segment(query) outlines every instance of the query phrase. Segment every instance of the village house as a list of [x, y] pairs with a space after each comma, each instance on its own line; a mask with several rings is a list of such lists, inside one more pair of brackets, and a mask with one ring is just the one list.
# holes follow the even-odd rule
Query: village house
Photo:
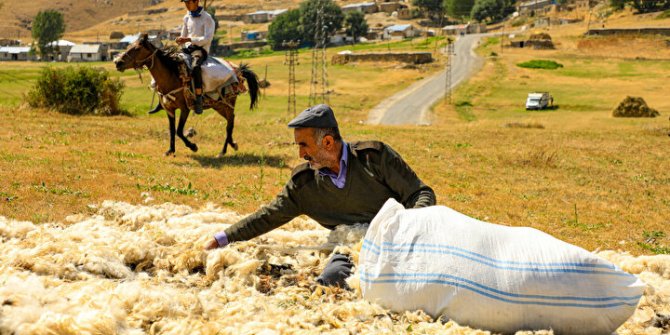
[[399, 10], [407, 8], [407, 6], [399, 2], [382, 2], [378, 4], [379, 11], [382, 12], [390, 14], [394, 12], [398, 12]]
[[482, 23], [466, 23], [468, 24], [453, 25], [449, 25], [442, 28], [443, 35], [460, 35], [471, 34], [484, 33], [488, 30], [486, 24]]
[[414, 27], [410, 24], [397, 24], [385, 28], [383, 32], [383, 39], [401, 39], [415, 37], [417, 32]]
[[266, 10], [262, 10], [250, 13], [244, 15], [243, 20], [246, 23], [264, 23], [272, 21], [275, 17], [287, 11], [287, 9], [280, 9], [276, 10], [272, 10], [268, 11]]
[[518, 6], [517, 10], [521, 15], [525, 15], [546, 13], [550, 11], [552, 7], [556, 4], [556, 0], [532, 0], [523, 2]]
[[268, 32], [266, 31], [241, 31], [240, 36], [242, 41], [253, 41], [266, 39], [267, 37]]
[[81, 62], [104, 61], [108, 61], [108, 50], [107, 46], [100, 44], [77, 44], [72, 47], [69, 55], [67, 58], [68, 62]]
[[378, 7], [376, 3], [374, 2], [365, 2], [363, 3], [359, 3], [346, 5], [341, 7], [342, 11], [346, 13], [347, 12], [352, 12], [357, 11], [366, 14], [376, 13], [378, 11]]
[[54, 52], [46, 57], [48, 57], [47, 61], [66, 61], [68, 56], [71, 49], [75, 44], [75, 43], [65, 40], [60, 40], [48, 43], [47, 46], [53, 48]]
[[30, 54], [30, 47], [22, 46], [4, 46], [0, 48], [0, 61], [19, 61], [36, 60], [35, 56]]

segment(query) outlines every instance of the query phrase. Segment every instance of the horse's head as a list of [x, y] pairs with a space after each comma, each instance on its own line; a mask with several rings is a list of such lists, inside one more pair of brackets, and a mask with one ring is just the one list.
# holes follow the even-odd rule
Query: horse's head
[[116, 57], [113, 62], [114, 62], [118, 71], [123, 71], [132, 68], [138, 69], [144, 66], [153, 67], [154, 58], [158, 50], [154, 45], [149, 42], [147, 34], [142, 34], [142, 36], [129, 46], [126, 51]]

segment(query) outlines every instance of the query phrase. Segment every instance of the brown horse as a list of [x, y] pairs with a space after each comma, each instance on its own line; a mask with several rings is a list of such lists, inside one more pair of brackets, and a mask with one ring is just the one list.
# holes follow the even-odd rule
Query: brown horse
[[[198, 149], [197, 145], [189, 141], [183, 132], [185, 123], [194, 104], [194, 96], [190, 88], [190, 77], [186, 72], [183, 63], [174, 51], [159, 49], [149, 42], [147, 34], [143, 34], [139, 39], [128, 47], [126, 51], [114, 60], [117, 70], [121, 71], [132, 68], [139, 69], [147, 66], [156, 83], [156, 89], [160, 97], [160, 102], [166, 110], [169, 119], [170, 141], [170, 147], [165, 155], [175, 155], [175, 109], [180, 109], [179, 123], [176, 130], [176, 134], [181, 138], [185, 145], [195, 153]], [[232, 137], [235, 116], [234, 111], [237, 95], [246, 90], [242, 82], [246, 80], [251, 100], [250, 109], [255, 108], [258, 100], [259, 85], [256, 74], [245, 65], [235, 69], [240, 85], [234, 84], [233, 90], [226, 90], [230, 93], [221, 95], [217, 101], [204, 94], [203, 109], [213, 108], [227, 120], [226, 139], [222, 150], [218, 156], [223, 156], [226, 152], [229, 143], [234, 150], [239, 149]]]

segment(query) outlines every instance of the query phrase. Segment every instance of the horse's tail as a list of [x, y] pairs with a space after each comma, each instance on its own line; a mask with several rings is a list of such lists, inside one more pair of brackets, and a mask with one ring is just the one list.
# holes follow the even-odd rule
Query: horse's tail
[[239, 67], [243, 77], [247, 80], [248, 90], [251, 100], [250, 105], [250, 109], [254, 109], [257, 107], [259, 95], [259, 87], [258, 78], [256, 74], [250, 68], [248, 64], [241, 63]]

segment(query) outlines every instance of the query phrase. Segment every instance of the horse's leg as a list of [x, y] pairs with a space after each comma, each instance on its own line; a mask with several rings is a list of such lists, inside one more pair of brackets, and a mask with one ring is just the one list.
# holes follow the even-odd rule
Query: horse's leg
[[230, 144], [233, 149], [238, 150], [238, 145], [234, 141], [232, 135], [234, 127], [234, 119], [235, 121], [234, 109], [236, 98], [237, 97], [233, 97], [227, 100], [227, 104], [224, 104], [222, 109], [216, 111], [225, 118], [227, 122], [226, 131], [226, 139], [223, 146], [222, 150], [218, 156], [221, 157], [226, 154], [228, 144]]
[[189, 115], [190, 111], [188, 108], [182, 108], [184, 109], [180, 109], [180, 116], [179, 123], [177, 129], [177, 135], [184, 143], [188, 148], [194, 152], [198, 152], [198, 148], [196, 144], [189, 141], [187, 137], [185, 136], [183, 131], [184, 129], [185, 124]]
[[168, 110], [166, 114], [167, 114], [169, 122], [170, 144], [170, 148], [165, 152], [165, 156], [167, 156], [174, 155], [175, 151], [175, 121], [174, 110]]

